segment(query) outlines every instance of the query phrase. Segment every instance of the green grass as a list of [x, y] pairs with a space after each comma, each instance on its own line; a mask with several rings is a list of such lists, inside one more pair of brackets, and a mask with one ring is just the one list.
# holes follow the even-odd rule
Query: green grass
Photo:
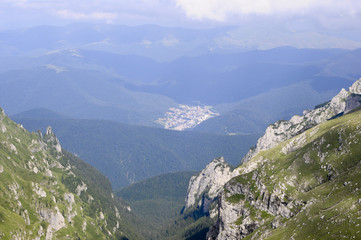
[[236, 194], [229, 197], [226, 197], [226, 200], [231, 203], [239, 203], [240, 201], [245, 199], [245, 195], [241, 194]]
[[[232, 194], [227, 200], [249, 210], [251, 219], [261, 218], [265, 223], [244, 239], [257, 239], [261, 237], [268, 240], [291, 239], [358, 239], [361, 234], [361, 205], [359, 201], [361, 197], [361, 112], [359, 111], [329, 121], [317, 126], [318, 130], [310, 129], [304, 133], [307, 140], [299, 149], [287, 154], [280, 154], [283, 147], [290, 143], [293, 139], [284, 142], [272, 149], [261, 152], [250, 161], [253, 161], [261, 157], [265, 160], [255, 170], [232, 179], [229, 184], [238, 184], [251, 191], [245, 197], [245, 203], [240, 202], [239, 194], [230, 191], [225, 187], [226, 196]], [[298, 201], [299, 205], [291, 209], [295, 216], [289, 218], [281, 218], [281, 224], [277, 229], [273, 229], [270, 223], [276, 217], [268, 212], [256, 208], [254, 204], [247, 199], [257, 199], [260, 191], [255, 183], [256, 175], [259, 182], [264, 185], [269, 193], [284, 192], [284, 201], [294, 203]], [[233, 227], [242, 224], [242, 216], [234, 223]], [[241, 170], [248, 165], [240, 166]]]
[[[0, 164], [3, 170], [0, 174], [0, 239], [13, 239], [17, 237], [23, 239], [35, 239], [41, 227], [45, 235], [50, 223], [42, 218], [51, 212], [55, 214], [57, 207], [65, 219], [65, 226], [54, 234], [52, 238], [61, 239], [112, 239], [116, 236], [127, 236], [131, 239], [143, 239], [132, 228], [129, 222], [132, 216], [124, 210], [125, 206], [119, 201], [111, 197], [112, 189], [109, 181], [95, 169], [73, 155], [64, 151], [62, 154], [56, 153], [54, 146], [54, 141], [47, 142], [48, 137], [40, 138], [37, 134], [29, 133], [6, 117], [0, 115], [0, 123], [6, 127], [6, 132], [0, 132]], [[71, 204], [63, 198], [65, 193], [73, 193], [75, 201], [72, 205], [72, 209], [77, 213], [69, 223], [66, 218]], [[76, 193], [76, 188], [83, 183], [87, 184], [87, 190], [78, 197]], [[46, 197], [36, 194], [37, 187], [46, 193]], [[101, 210], [106, 218], [102, 221], [98, 215]], [[88, 227], [83, 231], [82, 226], [85, 219]], [[115, 211], [116, 206], [121, 216], [117, 217]], [[113, 231], [118, 221], [120, 229]], [[29, 225], [25, 222], [27, 215], [30, 221]], [[39, 211], [47, 212], [42, 216]], [[89, 201], [90, 195], [93, 200]], [[71, 165], [71, 169], [66, 168]], [[44, 235], [40, 239], [45, 239]], [[33, 149], [37, 149], [34, 153]], [[114, 236], [110, 235], [110, 231]]]

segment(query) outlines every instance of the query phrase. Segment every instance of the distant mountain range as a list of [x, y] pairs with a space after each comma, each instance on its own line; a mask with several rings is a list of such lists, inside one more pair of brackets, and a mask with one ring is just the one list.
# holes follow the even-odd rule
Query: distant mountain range
[[103, 51], [125, 55], [137, 55], [152, 58], [159, 61], [171, 61], [183, 56], [198, 56], [210, 53], [228, 53], [255, 50], [265, 50], [283, 46], [290, 46], [300, 48], [310, 48], [319, 49], [334, 48], [355, 49], [361, 47], [361, 43], [356, 41], [314, 32], [296, 32], [284, 29], [284, 30], [255, 28], [250, 26], [234, 27], [224, 27], [209, 29], [195, 29], [164, 27], [155, 25], [132, 26], [123, 26], [107, 24], [101, 25], [78, 23], [59, 27], [47, 26], [41, 26], [24, 29], [0, 31], [0, 37], [1, 41], [0, 46], [1, 55], [40, 55], [52, 50], [65, 49], [81, 49]]
[[[249, 47], [241, 44], [249, 30], [229, 27], [206, 30], [194, 30], [178, 28], [167, 28], [151, 25], [136, 27], [112, 26], [114, 25], [101, 26], [89, 24], [75, 24], [62, 27], [44, 26], [22, 30], [4, 31], [0, 32], [1, 51], [5, 52], [0, 56], [0, 83], [3, 87], [0, 96], [0, 103], [10, 115], [36, 108], [46, 108], [69, 116], [73, 118], [110, 120], [135, 125], [163, 127], [155, 121], [163, 117], [169, 108], [182, 104], [194, 106], [212, 105], [220, 115], [202, 123], [194, 130], [222, 134], [261, 133], [269, 123], [279, 119], [287, 119], [294, 114], [328, 100], [342, 87], [348, 86], [361, 72], [359, 67], [361, 62], [361, 49], [351, 50], [360, 47], [357, 43], [313, 33], [296, 34], [292, 39], [290, 34], [277, 36], [283, 41], [274, 41], [272, 46], [264, 43]], [[155, 52], [169, 61], [158, 61], [154, 59]], [[304, 46], [297, 39], [306, 39], [311, 36], [311, 40]], [[261, 39], [262, 34], [258, 33], [249, 37], [256, 39]], [[48, 32], [44, 38], [37, 39], [43, 32]], [[322, 38], [321, 45], [315, 44]], [[295, 44], [285, 44], [289, 41]], [[212, 45], [212, 50], [207, 49]]]

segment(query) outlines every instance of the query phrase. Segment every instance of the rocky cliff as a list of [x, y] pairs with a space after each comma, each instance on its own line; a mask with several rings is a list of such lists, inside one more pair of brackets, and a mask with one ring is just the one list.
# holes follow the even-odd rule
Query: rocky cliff
[[361, 79], [359, 79], [348, 90], [342, 89], [331, 101], [320, 106], [313, 110], [308, 110], [304, 111], [302, 116], [295, 115], [288, 121], [282, 120], [270, 125], [266, 130], [264, 135], [259, 139], [255, 148], [251, 149], [243, 159], [242, 163], [249, 161], [254, 156], [261, 151], [270, 149], [274, 147], [278, 144], [297, 135], [310, 128], [328, 120], [333, 117], [341, 115], [350, 111], [360, 106], [361, 104]]
[[200, 209], [204, 212], [208, 212], [210, 205], [216, 198], [226, 182], [228, 182], [231, 178], [235, 176], [232, 171], [231, 167], [226, 163], [223, 157], [215, 159], [206, 166], [201, 172], [198, 176], [193, 176], [190, 180], [188, 188], [187, 195], [185, 201], [185, 210], [186, 210], [196, 205], [198, 209]]
[[191, 179], [186, 203], [188, 207], [197, 204], [198, 208], [203, 208], [204, 202], [201, 197], [211, 195], [211, 199], [218, 201], [216, 207], [212, 212], [217, 215], [216, 221], [207, 234], [207, 240], [239, 239], [357, 239], [361, 232], [361, 147], [361, 111], [357, 111], [361, 105], [361, 78], [351, 86], [347, 92], [344, 88], [329, 102], [317, 106], [314, 110], [304, 111], [302, 116], [294, 116], [288, 121], [279, 121], [269, 126], [264, 135], [259, 139], [255, 148], [251, 150], [243, 160], [243, 164], [234, 170], [226, 170], [224, 176], [218, 176], [221, 172], [216, 173], [213, 163], [209, 164], [198, 176]]
[[126, 211], [124, 206], [116, 202], [112, 194], [109, 181], [96, 170], [71, 154], [66, 152], [62, 149], [58, 140], [49, 126], [44, 136], [40, 133], [29, 133], [23, 128], [9, 119], [1, 108], [0, 115], [0, 190], [0, 239], [108, 239], [121, 238], [124, 234], [123, 220], [121, 216]]
[[357, 80], [348, 90], [343, 90], [328, 103], [313, 110], [305, 112], [303, 116], [295, 116], [289, 121], [280, 121], [270, 126], [263, 137], [258, 141], [257, 146], [247, 157], [242, 165], [233, 171], [238, 173], [224, 185], [218, 197], [218, 213], [217, 222], [208, 230], [207, 240], [237, 239], [358, 239], [361, 233], [361, 147], [361, 111], [355, 111], [360, 108], [361, 80]]

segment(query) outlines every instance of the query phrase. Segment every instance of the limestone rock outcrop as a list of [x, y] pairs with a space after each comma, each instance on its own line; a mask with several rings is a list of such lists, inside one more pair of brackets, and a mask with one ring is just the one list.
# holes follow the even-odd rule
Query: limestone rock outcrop
[[[201, 195], [212, 189], [217, 189], [211, 191], [213, 199], [217, 200], [218, 205], [214, 211], [217, 215], [216, 223], [210, 228], [207, 234], [207, 240], [235, 240], [244, 238], [252, 234], [251, 239], [265, 239], [271, 236], [275, 239], [304, 239], [304, 229], [309, 230], [308, 235], [317, 238], [316, 228], [323, 235], [344, 238], [350, 237], [349, 233], [336, 232], [331, 233], [329, 226], [333, 224], [343, 224], [346, 217], [350, 219], [345, 226], [351, 225], [357, 229], [361, 211], [360, 203], [361, 192], [359, 188], [361, 174], [359, 170], [361, 151], [358, 145], [361, 141], [361, 115], [360, 111], [348, 114], [361, 107], [361, 78], [347, 90], [342, 89], [331, 101], [321, 105], [310, 111], [304, 111], [302, 116], [294, 116], [288, 121], [279, 121], [269, 126], [264, 135], [258, 141], [256, 147], [250, 150], [240, 166], [231, 172], [227, 171], [224, 177], [209, 173], [211, 164], [197, 177], [192, 178], [188, 192], [189, 204], [196, 204]], [[215, 180], [208, 175], [224, 179], [225, 184], [221, 186], [221, 181]], [[351, 181], [341, 181], [337, 178], [347, 177]], [[349, 207], [340, 208], [342, 204]], [[325, 209], [325, 204], [331, 206]], [[328, 220], [324, 217], [329, 214]], [[218, 192], [218, 197], [213, 196]], [[357, 234], [356, 230], [351, 234]]]
[[185, 210], [197, 204], [199, 208], [203, 206], [200, 205], [204, 204], [204, 196], [208, 199], [207, 203], [208, 203], [216, 198], [225, 183], [229, 181], [236, 173], [232, 171], [231, 167], [226, 163], [223, 157], [215, 159], [206, 166], [201, 172], [198, 176], [193, 176], [190, 180], [188, 188], [187, 195], [185, 201]]
[[257, 142], [256, 147], [250, 150], [242, 160], [242, 163], [249, 161], [254, 156], [261, 151], [270, 149], [274, 147], [278, 144], [299, 134], [309, 129], [338, 115], [342, 115], [361, 105], [360, 101], [361, 89], [361, 79], [359, 79], [347, 91], [343, 89], [328, 103], [313, 110], [308, 110], [304, 111], [302, 116], [295, 115], [289, 120], [281, 120], [271, 125], [266, 129], [265, 133]]

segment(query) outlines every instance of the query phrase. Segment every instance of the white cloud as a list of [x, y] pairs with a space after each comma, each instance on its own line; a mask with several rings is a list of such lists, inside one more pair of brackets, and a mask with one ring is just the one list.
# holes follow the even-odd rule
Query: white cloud
[[77, 20], [93, 22], [102, 22], [131, 25], [154, 24], [173, 26], [206, 27], [225, 25], [248, 24], [256, 23], [262, 25], [274, 22], [279, 25], [286, 24], [292, 25], [294, 19], [309, 22], [311, 26], [340, 29], [349, 27], [360, 28], [361, 16], [361, 0], [0, 0], [1, 21], [0, 25], [7, 26], [14, 24], [22, 25], [39, 24], [56, 24], [69, 23]]
[[94, 22], [110, 22], [133, 25], [135, 24], [176, 22], [180, 18], [185, 17], [182, 13], [175, 5], [175, 0], [88, 0], [0, 0], [0, 9], [9, 13], [7, 19], [3, 19], [1, 24], [6, 25], [5, 21], [19, 22], [26, 17], [26, 21], [30, 20], [36, 22], [43, 22], [47, 24], [51, 24], [51, 22], [62, 22], [60, 21], [68, 22], [71, 20], [90, 20]]
[[239, 15], [279, 15], [277, 14], [286, 15], [302, 15], [313, 14], [316, 12], [323, 14], [330, 14], [334, 15], [340, 14], [347, 15], [351, 14], [355, 15], [361, 13], [361, 1], [357, 0], [345, 0], [341, 1], [337, 0], [276, 0], [176, 0], [177, 6], [181, 8], [189, 18], [201, 20], [207, 20], [207, 19], [219, 21], [225, 21], [229, 18]]

